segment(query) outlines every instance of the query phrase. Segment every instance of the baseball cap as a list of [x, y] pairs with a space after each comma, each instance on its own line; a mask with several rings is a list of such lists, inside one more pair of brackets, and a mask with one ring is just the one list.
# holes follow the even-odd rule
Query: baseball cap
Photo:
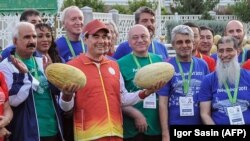
[[105, 24], [103, 22], [96, 19], [94, 20], [93, 20], [86, 25], [83, 29], [83, 33], [85, 34], [87, 33], [91, 35], [96, 33], [98, 31], [102, 29], [107, 30], [105, 31], [109, 32], [109, 30]]

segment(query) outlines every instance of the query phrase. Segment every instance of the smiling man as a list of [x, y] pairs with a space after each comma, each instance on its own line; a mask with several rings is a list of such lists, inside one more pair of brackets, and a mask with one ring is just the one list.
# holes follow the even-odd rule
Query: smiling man
[[[67, 63], [79, 69], [85, 73], [87, 80], [86, 86], [78, 90], [76, 85], [73, 84], [65, 87], [59, 101], [61, 108], [65, 111], [69, 111], [73, 108], [74, 120], [74, 133], [75, 141], [89, 140], [102, 141], [123, 141], [123, 132], [121, 110], [121, 106], [126, 106], [134, 104], [141, 101], [144, 97], [140, 97], [141, 94], [147, 96], [158, 89], [163, 85], [159, 85], [150, 90], [143, 90], [132, 93], [128, 93], [124, 86], [124, 81], [120, 73], [118, 64], [114, 61], [105, 57], [107, 46], [106, 47], [109, 30], [103, 22], [98, 20], [93, 20], [84, 27], [84, 41], [88, 49], [85, 54], [81, 54]], [[75, 96], [72, 94], [76, 91]]]
[[200, 89], [200, 85], [205, 75], [209, 72], [207, 64], [201, 59], [192, 56], [193, 47], [194, 41], [194, 34], [191, 28], [185, 25], [179, 25], [174, 27], [171, 34], [172, 40], [171, 38], [172, 45], [176, 51], [176, 57], [171, 59], [169, 62], [173, 65], [175, 69], [175, 73], [172, 79], [158, 92], [159, 96], [159, 101], [160, 119], [162, 130], [162, 136], [164, 141], [168, 141], [166, 140], [169, 139], [169, 125], [194, 125], [201, 124], [201, 120], [199, 112], [199, 108], [197, 99], [199, 90]]
[[225, 29], [224, 35], [227, 36], [231, 36], [235, 38], [238, 42], [238, 47], [239, 45], [238, 52], [238, 61], [241, 65], [242, 64], [248, 59], [250, 59], [250, 51], [246, 49], [243, 48], [243, 41], [245, 34], [244, 27], [242, 23], [243, 22], [241, 22], [237, 20], [232, 20], [228, 22]]
[[83, 28], [84, 16], [81, 10], [76, 6], [72, 6], [65, 8], [62, 13], [61, 21], [64, 28], [66, 32], [66, 35], [61, 37], [56, 40], [56, 44], [58, 49], [59, 55], [67, 62], [81, 53], [84, 53], [86, 50], [84, 46], [83, 39], [82, 41], [81, 35]]
[[[238, 54], [238, 61], [241, 65], [246, 62], [246, 60], [250, 59], [250, 50], [244, 49], [243, 46], [243, 41], [245, 34], [243, 23], [238, 20], [230, 20], [226, 25], [224, 33], [225, 36], [231, 36], [235, 38], [239, 47], [237, 48]], [[211, 57], [213, 57], [216, 61], [217, 59], [217, 54], [212, 54]]]
[[[160, 126], [159, 117], [158, 104], [158, 94], [154, 94], [145, 100], [148, 102], [141, 102], [133, 106], [129, 106], [123, 107], [123, 121], [124, 135], [125, 141], [138, 141], [142, 140], [147, 141], [161, 141], [161, 131]], [[131, 92], [134, 92], [140, 89], [134, 84], [134, 77], [136, 73], [141, 67], [154, 63], [163, 61], [158, 55], [148, 52], [150, 41], [150, 33], [148, 29], [144, 26], [139, 24], [135, 24], [137, 25], [132, 26], [128, 33], [128, 42], [133, 52], [125, 56], [118, 60], [118, 63], [123, 77], [125, 82], [126, 89]], [[145, 103], [151, 103], [156, 106], [151, 107], [151, 105]]]
[[200, 102], [200, 110], [203, 123], [209, 125], [219, 124], [224, 125], [235, 125], [250, 124], [250, 116], [249, 118], [250, 111], [249, 107], [250, 97], [248, 94], [250, 93], [250, 89], [249, 88], [250, 84], [249, 80], [250, 76], [249, 72], [241, 68], [238, 62], [237, 53], [239, 46], [237, 39], [231, 36], [224, 36], [218, 41], [218, 45], [217, 49], [218, 55], [217, 63], [215, 72], [211, 73], [205, 77], [201, 85], [200, 93], [198, 98]]

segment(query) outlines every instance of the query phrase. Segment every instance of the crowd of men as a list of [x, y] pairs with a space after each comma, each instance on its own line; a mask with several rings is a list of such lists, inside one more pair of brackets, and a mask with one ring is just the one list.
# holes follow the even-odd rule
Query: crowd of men
[[[42, 22], [39, 12], [33, 9], [29, 9], [23, 12], [20, 18], [20, 22], [15, 26], [13, 34], [13, 45], [5, 48], [1, 54], [0, 73], [1, 82], [0, 89], [0, 141], [7, 139], [11, 141], [80, 141], [84, 140], [107, 141], [170, 141], [169, 129], [170, 125], [241, 125], [250, 124], [250, 96], [246, 95], [250, 92], [250, 75], [249, 68], [250, 51], [243, 48], [242, 44], [245, 34], [243, 24], [237, 20], [232, 20], [227, 23], [224, 34], [217, 44], [217, 53], [213, 54], [210, 53], [213, 43], [214, 30], [206, 26], [198, 26], [190, 22], [174, 27], [171, 33], [171, 43], [176, 52], [176, 57], [169, 57], [167, 49], [163, 44], [154, 39], [156, 23], [155, 11], [147, 7], [140, 7], [135, 13], [135, 23], [128, 32], [127, 40], [121, 43], [115, 48], [116, 41], [119, 34], [116, 25], [112, 22], [104, 22], [94, 19], [84, 26], [84, 15], [77, 6], [71, 6], [63, 9], [61, 21], [66, 32], [64, 36], [54, 39], [52, 28], [48, 25]], [[81, 89], [79, 84], [67, 84], [61, 89], [57, 88], [47, 80], [44, 70], [52, 63], [66, 63], [79, 69], [86, 74], [87, 82], [86, 86]], [[173, 65], [175, 69], [174, 75], [168, 83], [160, 82], [147, 89], [142, 89], [136, 86], [133, 81], [136, 73], [141, 67], [158, 62], [167, 62]]]

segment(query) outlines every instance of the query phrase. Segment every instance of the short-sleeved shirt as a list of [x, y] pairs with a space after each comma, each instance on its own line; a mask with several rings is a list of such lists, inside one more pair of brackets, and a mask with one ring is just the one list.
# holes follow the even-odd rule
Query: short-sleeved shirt
[[[135, 75], [139, 68], [138, 67], [135, 62], [133, 58], [133, 55], [131, 53], [118, 60], [118, 65], [119, 63], [120, 70], [124, 79], [126, 89], [130, 92], [133, 92], [139, 90], [139, 88], [135, 86], [134, 82], [133, 81]], [[143, 134], [150, 135], [160, 135], [161, 133], [160, 123], [158, 109], [159, 111], [158, 103], [158, 99], [157, 101], [157, 105], [156, 109], [149, 109], [143, 108], [143, 102], [139, 102], [133, 106], [140, 111], [146, 118], [148, 126], [148, 127], [147, 131]], [[133, 119], [125, 115], [123, 115], [124, 138], [130, 138], [135, 136], [139, 134], [138, 130], [135, 125]], [[141, 67], [142, 67], [151, 63], [148, 57], [136, 57]], [[159, 56], [151, 53], [149, 53], [152, 63], [159, 62], [163, 61], [162, 60]]]
[[[169, 110], [168, 114], [169, 116], [169, 124], [172, 125], [190, 125], [201, 124], [201, 120], [199, 111], [198, 100], [198, 95], [201, 83], [205, 75], [207, 75], [209, 72], [207, 64], [203, 60], [196, 57], [192, 57], [193, 63], [193, 69], [191, 77], [189, 89], [187, 94], [186, 95], [184, 94], [183, 85], [183, 80], [175, 58], [173, 58], [168, 62], [173, 65], [175, 69], [175, 72], [173, 78], [157, 93], [161, 96], [168, 96], [169, 98]], [[188, 96], [193, 97], [194, 105], [194, 116], [180, 116], [180, 108], [179, 101], [180, 97], [185, 97]], [[185, 79], [188, 79], [189, 72], [191, 64], [191, 62], [180, 62], [181, 65], [184, 73]]]
[[[217, 124], [226, 125], [230, 125], [229, 117], [228, 117], [226, 108], [232, 106], [230, 101], [229, 100], [226, 90], [224, 86], [219, 87], [218, 83], [218, 79], [215, 71], [212, 73], [208, 74], [204, 79], [202, 83], [198, 98], [199, 101], [211, 101], [212, 108], [211, 110], [211, 114], [212, 118], [216, 125]], [[243, 113], [244, 120], [246, 124], [250, 124], [250, 110], [249, 106], [250, 100], [250, 74], [247, 70], [241, 69], [240, 74], [240, 78], [238, 90], [237, 100], [235, 105], [239, 105], [240, 106]], [[228, 84], [231, 94], [234, 94], [235, 85]]]
[[[56, 43], [59, 55], [66, 61], [64, 62], [67, 62], [73, 58], [77, 56], [81, 53], [83, 53], [87, 50], [86, 49], [84, 45], [81, 41], [82, 40], [76, 41], [69, 41], [76, 56], [72, 56], [74, 55], [72, 54], [68, 45], [65, 37], [63, 36], [59, 38], [56, 41]], [[83, 44], [84, 47], [82, 47]], [[83, 49], [84, 48], [84, 51]]]

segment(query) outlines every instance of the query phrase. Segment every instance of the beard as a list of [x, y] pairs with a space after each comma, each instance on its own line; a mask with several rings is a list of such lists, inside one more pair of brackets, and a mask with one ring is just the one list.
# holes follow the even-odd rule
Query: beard
[[218, 79], [219, 87], [223, 87], [221, 86], [225, 83], [223, 82], [227, 82], [231, 84], [234, 84], [237, 78], [239, 73], [240, 73], [240, 63], [239, 65], [237, 55], [228, 63], [223, 63], [219, 57], [218, 56], [216, 67], [216, 72]]

